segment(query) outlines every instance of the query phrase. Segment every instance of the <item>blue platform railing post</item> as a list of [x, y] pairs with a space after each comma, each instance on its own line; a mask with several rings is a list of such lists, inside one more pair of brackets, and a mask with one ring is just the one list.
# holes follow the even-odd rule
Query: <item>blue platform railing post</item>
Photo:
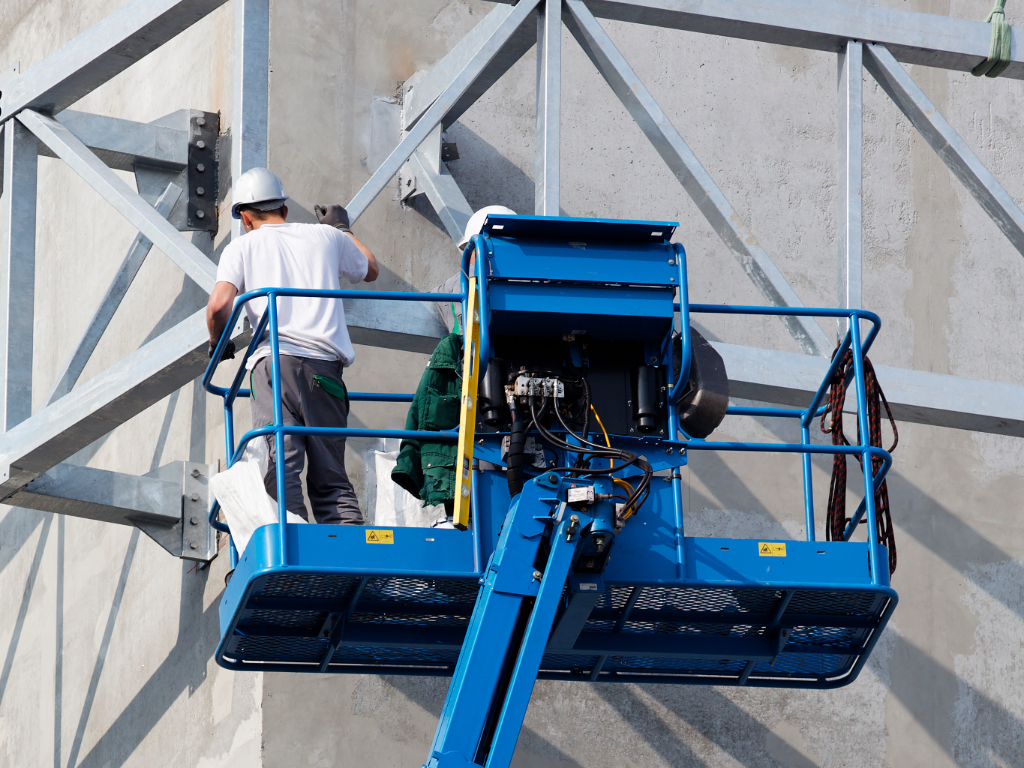
[[[235, 445], [233, 415], [233, 408], [228, 398], [228, 394], [224, 394], [224, 414], [226, 445], [227, 445], [226, 456], [227, 469], [234, 464]], [[230, 567], [232, 570], [237, 566], [238, 558], [238, 551], [234, 544], [234, 540], [230, 538], [229, 545], [229, 555]]]
[[479, 573], [483, 564], [483, 545], [480, 526], [481, 508], [479, 502], [479, 465], [475, 464], [471, 469], [471, 530], [473, 538], [473, 544], [474, 568]]
[[[682, 394], [689, 379], [689, 372], [691, 361], [690, 311], [688, 291], [685, 248], [677, 242], [673, 247], [676, 255], [679, 283], [678, 289], [679, 299], [681, 347], [680, 374], [668, 393], [668, 404], [670, 411], [670, 426], [675, 406]], [[679, 432], [670, 430], [669, 434], [674, 438]]]
[[469, 269], [469, 262], [475, 250], [475, 238], [472, 238], [463, 250], [462, 255], [460, 271], [460, 284], [462, 315], [464, 322], [466, 314], [468, 301]]
[[480, 361], [479, 376], [481, 380], [486, 373], [491, 355], [490, 324], [490, 314], [487, 284], [487, 275], [486, 260], [489, 255], [487, 240], [484, 235], [477, 235], [472, 238], [472, 243], [476, 249], [475, 272], [477, 280], [480, 344]]
[[888, 580], [888, 569], [886, 565], [886, 577], [884, 582], [881, 577], [879, 544], [877, 532], [874, 481], [872, 469], [870, 437], [868, 420], [866, 386], [858, 315], [852, 312], [849, 317], [857, 404], [857, 414], [860, 437], [861, 459], [864, 482], [866, 515], [868, 528], [869, 552], [873, 584], [885, 584]]
[[278, 335], [277, 294], [272, 291], [267, 294], [268, 305], [267, 309], [269, 320], [269, 337], [271, 352], [272, 380], [274, 426], [276, 483], [278, 498], [278, 509], [280, 530], [279, 543], [279, 565], [287, 565], [287, 531], [288, 533], [284, 439], [280, 371], [280, 352]]
[[672, 471], [673, 507], [675, 520], [677, 560], [676, 567], [678, 578], [684, 578], [685, 572], [684, 511], [682, 507], [682, 490], [680, 468], [676, 466]]
[[[802, 456], [803, 484], [805, 511], [806, 541], [815, 541], [815, 521], [813, 503], [812, 470], [810, 453], [804, 452]], [[810, 438], [809, 427], [805, 425], [801, 418], [801, 445], [810, 445]]]

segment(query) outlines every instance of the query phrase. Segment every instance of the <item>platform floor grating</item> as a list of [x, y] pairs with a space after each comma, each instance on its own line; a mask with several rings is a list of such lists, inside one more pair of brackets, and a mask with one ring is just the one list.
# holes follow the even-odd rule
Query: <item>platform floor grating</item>
[[[733, 588], [694, 586], [607, 586], [582, 629], [586, 651], [569, 649], [544, 654], [540, 677], [587, 679], [598, 665], [599, 680], [646, 678], [687, 683], [689, 677], [734, 683], [745, 671], [751, 681], [779, 678], [821, 682], [848, 673], [878, 625], [890, 598], [885, 593], [866, 589], [843, 591], [795, 590], [780, 618], [776, 613], [784, 594], [780, 589]], [[378, 669], [427, 674], [452, 674], [480, 587], [476, 579], [377, 577], [290, 572], [259, 577], [252, 582], [222, 654], [225, 659], [253, 664], [286, 664], [318, 668], [329, 653], [331, 671]], [[776, 638], [780, 627], [791, 632], [780, 653]], [[600, 650], [603, 638], [613, 638], [607, 653]], [[764, 658], [766, 648], [773, 648], [774, 660]], [[643, 650], [658, 642], [658, 654]]]

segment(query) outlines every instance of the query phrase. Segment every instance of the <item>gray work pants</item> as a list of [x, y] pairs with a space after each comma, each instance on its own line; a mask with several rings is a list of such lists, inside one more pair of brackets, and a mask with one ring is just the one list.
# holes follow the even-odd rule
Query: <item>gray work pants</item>
[[[307, 464], [307, 490], [316, 522], [322, 524], [365, 524], [353, 487], [344, 467], [345, 437], [329, 438], [284, 435], [284, 456], [287, 509], [307, 519], [300, 477], [303, 465]], [[317, 375], [342, 382], [342, 361], [329, 361], [280, 355], [282, 419], [285, 426], [347, 427], [348, 403], [331, 394], [313, 378]], [[253, 393], [252, 414], [254, 428], [274, 423], [271, 371], [271, 361], [269, 356], [257, 362], [252, 371], [251, 382]], [[270, 443], [270, 462], [264, 485], [272, 498], [277, 499], [276, 467], [276, 446], [273, 438], [268, 438]]]

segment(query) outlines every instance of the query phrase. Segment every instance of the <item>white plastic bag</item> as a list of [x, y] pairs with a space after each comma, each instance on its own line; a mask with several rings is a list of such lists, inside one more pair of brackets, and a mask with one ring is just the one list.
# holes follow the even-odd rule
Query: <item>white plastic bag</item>
[[[269, 463], [269, 447], [266, 439], [257, 437], [248, 444], [242, 458], [229, 469], [210, 478], [210, 488], [220, 505], [238, 552], [243, 554], [253, 532], [260, 527], [278, 522], [278, 505], [266, 492], [263, 480]], [[306, 520], [288, 510], [287, 517], [288, 522], [306, 524]]]
[[374, 451], [376, 475], [377, 480], [374, 525], [379, 526], [404, 527], [433, 527], [437, 521], [448, 519], [443, 506], [424, 506], [421, 500], [415, 497], [391, 480], [391, 472], [397, 464], [398, 450], [395, 451]]

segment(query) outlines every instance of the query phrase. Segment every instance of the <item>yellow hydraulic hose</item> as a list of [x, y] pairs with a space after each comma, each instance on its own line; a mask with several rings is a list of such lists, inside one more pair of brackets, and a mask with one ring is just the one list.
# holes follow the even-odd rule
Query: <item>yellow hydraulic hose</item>
[[[593, 405], [591, 404], [590, 408], [602, 432], [607, 447], [611, 448], [609, 437], [599, 415]], [[630, 498], [634, 495], [635, 491], [632, 485], [622, 478], [612, 478], [614, 484], [628, 490], [629, 494], [626, 498]], [[623, 519], [627, 519], [635, 513], [635, 509], [631, 508], [625, 511]], [[610, 468], [614, 468], [614, 461], [610, 459]]]

